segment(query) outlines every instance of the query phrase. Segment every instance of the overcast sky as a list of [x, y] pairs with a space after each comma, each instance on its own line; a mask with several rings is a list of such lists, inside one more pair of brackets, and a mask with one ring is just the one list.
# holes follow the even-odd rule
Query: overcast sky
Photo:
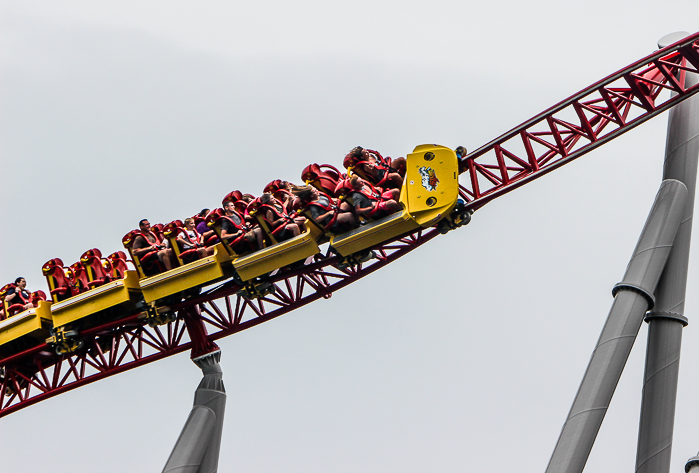
[[[672, 31], [699, 31], [699, 5], [693, 1], [600, 1], [576, 2], [334, 1], [185, 2], [181, 1], [0, 1], [0, 155], [3, 179], [0, 188], [0, 285], [24, 275], [31, 289], [47, 289], [39, 268], [46, 260], [59, 256], [69, 265], [90, 247], [108, 253], [121, 249], [120, 239], [143, 218], [164, 223], [216, 205], [233, 188], [257, 194], [274, 178], [298, 181], [302, 168], [312, 162], [336, 164], [356, 144], [376, 149], [389, 156], [404, 156], [422, 142], [474, 149], [575, 92], [655, 50], [657, 39]], [[468, 226], [437, 239], [386, 268], [326, 299], [219, 342], [228, 398], [220, 467], [221, 472], [447, 472], [513, 470], [543, 473], [612, 302], [611, 289], [622, 276], [660, 182], [667, 116], [663, 115], [577, 161], [483, 207]], [[201, 373], [183, 353], [61, 395], [0, 419], [2, 471], [160, 472], [188, 414]], [[633, 471], [647, 330], [644, 324], [585, 471]], [[699, 269], [692, 256], [689, 284], [672, 471], [677, 473], [699, 449], [699, 348], [696, 319]]]

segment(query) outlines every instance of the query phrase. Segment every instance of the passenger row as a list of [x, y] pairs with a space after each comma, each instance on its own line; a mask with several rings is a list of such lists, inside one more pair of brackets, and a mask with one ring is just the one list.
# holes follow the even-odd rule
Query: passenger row
[[139, 229], [128, 232], [123, 241], [142, 277], [149, 277], [213, 254], [215, 245], [223, 240], [228, 251], [237, 256], [249, 254], [295, 237], [307, 231], [307, 224], [309, 220], [324, 233], [337, 234], [351, 230], [369, 221], [379, 219], [401, 210], [398, 200], [405, 173], [405, 158], [383, 158], [378, 152], [356, 147], [343, 160], [348, 173], [341, 173], [333, 166], [313, 164], [304, 169], [301, 177], [306, 185], [299, 186], [279, 179], [269, 182], [260, 198], [235, 190], [224, 197], [221, 208], [212, 210], [206, 209], [182, 222], [177, 220], [165, 225], [160, 224], [151, 226], [147, 219], [140, 220]]
[[[124, 252], [118, 251], [104, 258], [98, 249], [87, 250], [76, 263], [66, 267], [58, 257], [49, 261], [41, 268], [49, 284], [51, 302], [57, 303], [110, 282], [124, 278], [131, 261], [141, 279], [148, 278], [214, 255], [220, 242], [230, 258], [237, 258], [266, 249], [312, 230], [317, 244], [403, 210], [406, 204], [400, 200], [407, 169], [405, 158], [392, 159], [381, 155], [378, 151], [355, 147], [342, 160], [347, 172], [341, 172], [330, 164], [311, 164], [301, 172], [302, 186], [278, 179], [265, 186], [262, 195], [258, 197], [236, 190], [223, 197], [221, 209], [206, 209], [185, 220], [153, 225], [146, 218], [140, 221], [137, 229], [126, 234], [121, 241], [131, 256], [129, 260]], [[0, 313], [0, 319], [35, 306], [37, 301], [45, 297], [41, 291], [28, 295], [17, 279], [16, 284], [8, 284], [0, 290], [3, 306]], [[434, 189], [439, 181], [431, 168], [422, 167], [423, 187]], [[434, 158], [433, 151], [423, 152], [425, 162]], [[457, 150], [457, 163], [465, 152], [460, 146]], [[423, 171], [433, 173], [425, 182]], [[452, 152], [444, 147], [432, 147]]]
[[87, 250], [76, 263], [66, 267], [59, 257], [46, 262], [42, 269], [49, 286], [49, 302], [42, 291], [28, 293], [24, 277], [0, 289], [0, 357], [16, 354], [40, 343], [49, 343], [58, 355], [77, 351], [83, 345], [82, 332], [130, 315], [151, 325], [161, 325], [177, 317], [174, 307], [187, 297], [195, 297], [203, 287], [232, 280], [245, 297], [261, 299], [277, 289], [266, 276], [281, 268], [297, 269], [320, 253], [320, 245], [330, 243], [329, 251], [338, 256], [337, 267], [341, 269], [360, 264], [375, 256], [372, 247], [424, 228], [436, 227], [442, 233], [469, 222], [470, 213], [459, 200], [458, 176], [461, 153], [436, 145], [421, 145], [405, 158], [385, 159], [379, 152], [356, 147], [343, 160], [346, 173], [326, 164], [311, 164], [302, 171], [300, 185], [277, 179], [269, 183], [258, 197], [235, 190], [224, 197], [220, 208], [203, 210], [190, 218], [152, 225], [145, 218], [121, 240], [128, 253], [118, 251], [104, 258], [98, 249]]

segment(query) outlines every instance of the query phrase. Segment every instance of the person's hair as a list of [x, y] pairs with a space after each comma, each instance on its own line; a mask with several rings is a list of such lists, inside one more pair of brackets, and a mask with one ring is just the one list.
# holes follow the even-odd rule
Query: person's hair
[[456, 153], [461, 155], [462, 157], [466, 155], [467, 153], [467, 152], [466, 148], [462, 146], [458, 146], [455, 150]]
[[201, 210], [198, 215], [200, 217], [204, 217], [209, 213], [210, 209], [206, 208], [205, 208]]
[[297, 186], [293, 185], [292, 188], [292, 194], [299, 198], [301, 200], [309, 200], [312, 198], [313, 194], [311, 186]]
[[273, 198], [272, 194], [268, 193], [263, 193], [261, 197], [260, 198], [260, 202], [265, 205], [268, 204], [272, 203], [273, 199]]
[[191, 218], [186, 218], [183, 223], [185, 227], [187, 224], [191, 223], [195, 221]]
[[141, 227], [144, 222], [148, 221], [148, 219], [143, 219], [141, 220], [140, 220], [138, 224], [140, 229], [140, 227]]
[[25, 279], [24, 277], [19, 277], [17, 278], [16, 278], [14, 282], [15, 284], [19, 284], [22, 280], [26, 280]]
[[364, 150], [361, 146], [357, 146], [350, 151], [349, 154], [357, 158], [361, 157]]
[[243, 194], [242, 199], [240, 199], [248, 203], [252, 202], [255, 198], [253, 195], [249, 194]]
[[350, 178], [350, 183], [354, 188], [357, 184], [357, 182], [361, 182], [361, 180], [359, 176], [355, 174]]

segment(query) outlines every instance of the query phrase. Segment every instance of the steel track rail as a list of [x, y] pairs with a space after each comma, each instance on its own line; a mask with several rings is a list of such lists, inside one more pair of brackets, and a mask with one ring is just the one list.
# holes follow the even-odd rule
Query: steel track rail
[[460, 170], [466, 181], [460, 185], [461, 196], [467, 201], [467, 208], [475, 210], [489, 202], [570, 162], [617, 137], [699, 92], [699, 84], [691, 87], [683, 86], [686, 72], [699, 72], [699, 33], [695, 33], [640, 60], [593, 84], [507, 132], [464, 157]]

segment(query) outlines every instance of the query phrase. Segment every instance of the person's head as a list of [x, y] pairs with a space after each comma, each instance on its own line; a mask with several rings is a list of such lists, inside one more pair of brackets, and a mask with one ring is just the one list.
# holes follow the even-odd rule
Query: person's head
[[363, 181], [360, 177], [355, 174], [350, 179], [350, 183], [353, 189], [362, 189], [363, 185], [364, 185]]
[[139, 226], [140, 230], [145, 232], [149, 231], [151, 226], [148, 220], [149, 219], [143, 219], [139, 221]]
[[206, 217], [206, 214], [207, 216], [210, 210], [211, 209], [205, 208], [201, 210], [198, 215], [200, 217]]
[[356, 146], [358, 147], [353, 148], [348, 154], [356, 158], [358, 158], [362, 157], [362, 154], [364, 150], [361, 146]]
[[243, 194], [242, 198], [240, 199], [248, 203], [249, 203], [256, 199], [255, 198], [253, 195], [249, 194]]
[[223, 208], [226, 215], [232, 215], [235, 211], [235, 207], [234, 202], [230, 201], [227, 201], [223, 203]]
[[461, 146], [459, 146], [455, 149], [455, 153], [457, 154], [457, 157], [462, 158], [467, 155], [467, 151], [465, 147]]
[[21, 289], [24, 289], [26, 286], [26, 281], [24, 277], [19, 277], [15, 279], [15, 285]]
[[190, 218], [186, 218], [184, 221], [184, 227], [189, 230], [193, 230], [195, 226], [194, 219]]
[[274, 200], [274, 197], [269, 193], [264, 193], [260, 198], [260, 202], [264, 205], [269, 205], [273, 204]]

